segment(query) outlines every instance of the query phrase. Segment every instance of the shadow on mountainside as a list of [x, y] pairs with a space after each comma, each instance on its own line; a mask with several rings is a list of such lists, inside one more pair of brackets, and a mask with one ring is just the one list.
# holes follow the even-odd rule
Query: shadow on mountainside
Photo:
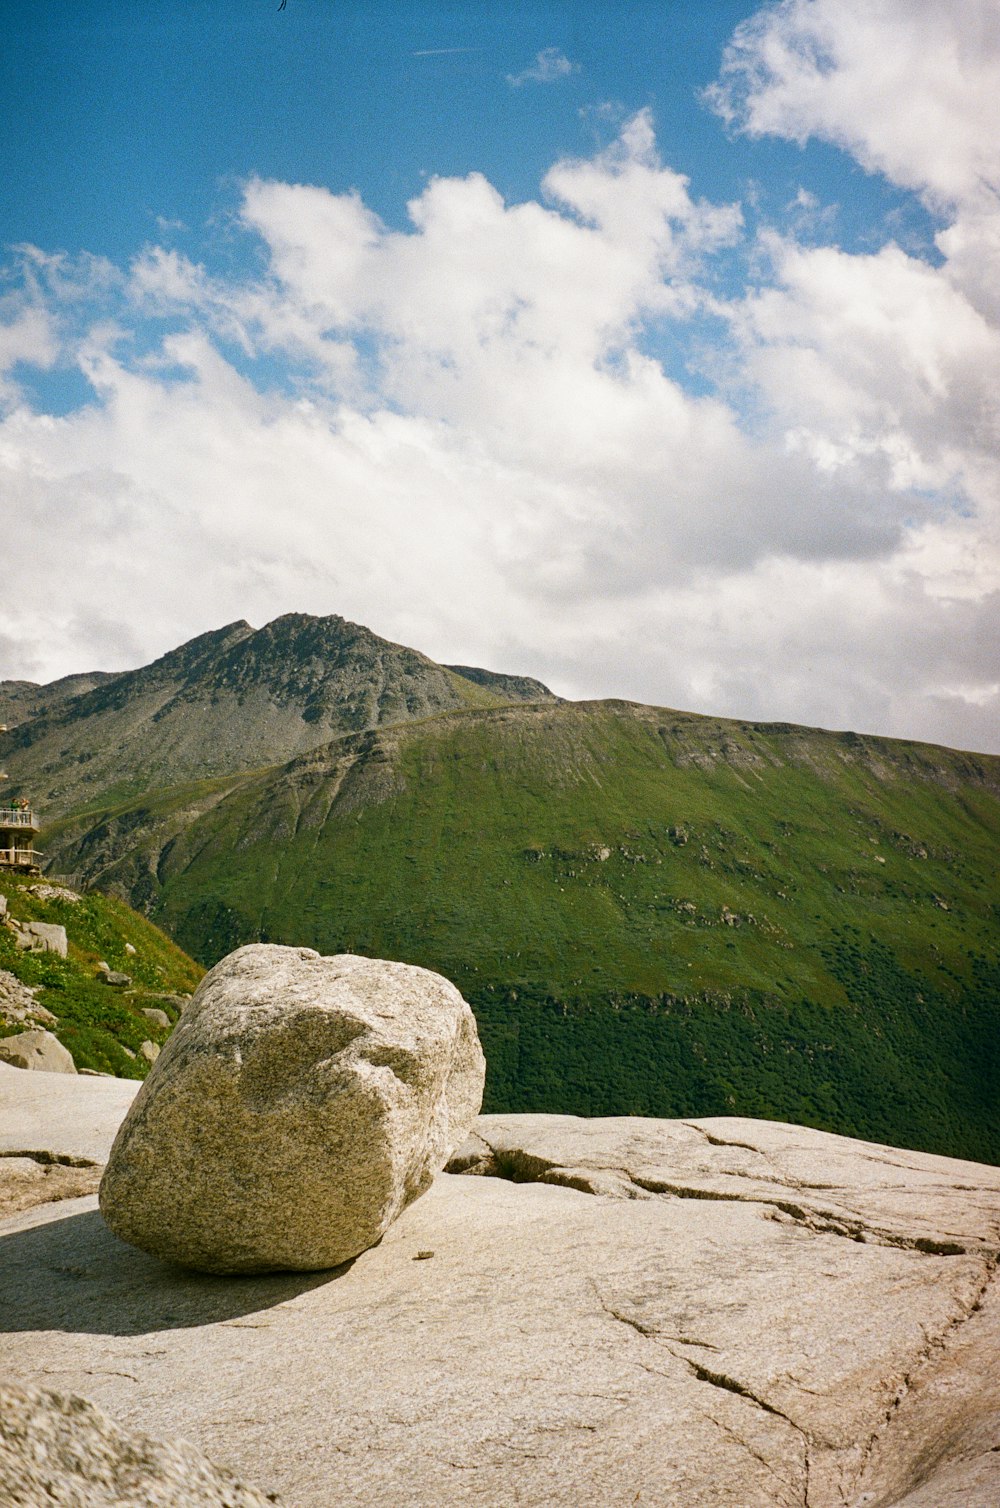
[[353, 1265], [351, 1261], [329, 1271], [227, 1277], [197, 1273], [165, 1263], [128, 1246], [112, 1234], [96, 1209], [89, 1208], [0, 1236], [0, 1333], [47, 1330], [123, 1336], [215, 1324], [260, 1313], [343, 1276]]

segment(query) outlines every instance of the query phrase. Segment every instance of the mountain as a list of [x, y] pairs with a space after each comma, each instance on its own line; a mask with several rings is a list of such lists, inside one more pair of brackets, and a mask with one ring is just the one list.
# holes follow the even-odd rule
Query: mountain
[[51, 818], [96, 801], [122, 800], [147, 790], [285, 761], [339, 735], [465, 707], [486, 707], [526, 698], [555, 700], [541, 682], [469, 668], [451, 669], [336, 616], [319, 618], [289, 613], [257, 631], [243, 621], [200, 636], [145, 667], [115, 675], [70, 677], [43, 688], [20, 682], [0, 682], [0, 717], [11, 729], [0, 737], [0, 767], [7, 769], [13, 787], [25, 784], [38, 808]]
[[92, 672], [70, 675], [44, 685], [27, 681], [9, 680], [0, 682], [0, 711], [3, 731], [45, 714], [55, 713], [67, 702], [112, 678], [112, 673]]
[[573, 703], [550, 701], [453, 710], [344, 735], [266, 769], [242, 769], [68, 812], [42, 835], [55, 869], [132, 899], [205, 965], [245, 940], [261, 939], [398, 958], [435, 968], [456, 980], [476, 1010], [488, 1061], [487, 1110], [674, 1116], [737, 1114], [792, 1120], [888, 1143], [1000, 1162], [1000, 894], [995, 861], [1000, 818], [1000, 759], [912, 743], [775, 724], [728, 721], [621, 702]]

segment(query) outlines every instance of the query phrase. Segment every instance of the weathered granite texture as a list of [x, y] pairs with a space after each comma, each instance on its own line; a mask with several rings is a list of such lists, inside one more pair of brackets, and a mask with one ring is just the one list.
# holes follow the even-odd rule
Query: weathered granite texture
[[164, 1442], [136, 1433], [126, 1434], [89, 1401], [76, 1396], [0, 1385], [0, 1501], [8, 1508], [42, 1508], [46, 1503], [67, 1508], [265, 1508], [279, 1500], [262, 1494], [214, 1466], [186, 1442]]
[[[394, 1223], [379, 1245], [334, 1273], [221, 1279], [173, 1269], [114, 1240], [90, 1199], [43, 1207], [0, 1225], [0, 1352], [12, 1378], [90, 1395], [126, 1428], [189, 1439], [212, 1459], [302, 1508], [591, 1508], [995, 1508], [1000, 1496], [1000, 1298], [995, 1274], [1000, 1226], [1000, 1170], [852, 1141], [793, 1126], [726, 1119], [686, 1122], [485, 1116], [455, 1162], [494, 1176], [444, 1175]], [[52, 1078], [55, 1095], [108, 1089], [107, 1081]]]
[[334, 1268], [378, 1241], [405, 1206], [425, 1191], [454, 1148], [466, 1136], [482, 1103], [485, 1063], [472, 1011], [452, 983], [423, 968], [348, 955], [326, 958], [309, 949], [257, 944], [237, 949], [206, 975], [150, 1071], [115, 1141], [100, 1191], [101, 1210], [114, 1233], [149, 1253], [204, 1271], [225, 1273]]

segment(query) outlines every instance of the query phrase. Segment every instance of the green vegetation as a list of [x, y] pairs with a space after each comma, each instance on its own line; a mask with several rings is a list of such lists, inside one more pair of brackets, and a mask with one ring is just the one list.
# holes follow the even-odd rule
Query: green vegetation
[[[117, 899], [90, 891], [77, 901], [34, 896], [29, 887], [38, 881], [0, 874], [0, 892], [7, 897], [10, 913], [23, 922], [35, 920], [64, 925], [69, 943], [66, 960], [51, 952], [25, 952], [17, 947], [13, 932], [0, 925], [0, 967], [30, 987], [38, 987], [35, 1001], [59, 1019], [50, 1029], [71, 1053], [78, 1068], [90, 1068], [124, 1077], [143, 1078], [149, 1065], [141, 1056], [131, 1057], [145, 1040], [161, 1043], [168, 1033], [140, 1013], [144, 1007], [159, 1008], [174, 1022], [179, 1012], [177, 997], [193, 991], [203, 971], [158, 928]], [[132, 976], [133, 986], [125, 990], [107, 986], [97, 975], [98, 962]], [[0, 1016], [0, 1037], [24, 1031], [25, 1023], [4, 1022]]]
[[487, 1108], [602, 1114], [745, 1114], [786, 1119], [905, 1146], [1000, 1162], [1000, 959], [995, 851], [1000, 822], [1000, 760], [912, 744], [776, 725], [742, 724], [615, 702], [461, 711], [345, 737], [283, 765], [70, 816], [43, 837], [60, 868], [127, 892], [206, 965], [243, 941], [260, 939], [399, 958], [438, 969], [456, 981], [477, 1010], [488, 1060]]

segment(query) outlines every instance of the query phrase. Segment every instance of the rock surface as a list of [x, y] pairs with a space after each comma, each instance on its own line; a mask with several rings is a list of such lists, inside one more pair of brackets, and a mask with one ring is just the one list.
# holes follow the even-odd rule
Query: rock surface
[[78, 903], [82, 898], [79, 893], [65, 886], [52, 883], [44, 882], [27, 886], [29, 893], [44, 901], [53, 900], [58, 900], [73, 904]]
[[109, 1145], [109, 1130], [117, 1126], [139, 1087], [138, 1082], [104, 1078], [100, 1085], [75, 1077], [26, 1073], [0, 1060], [0, 1220], [43, 1203], [96, 1193]]
[[79, 1396], [0, 1385], [0, 1500], [9, 1508], [39, 1508], [47, 1502], [69, 1508], [206, 1508], [263, 1508], [278, 1501], [273, 1495], [267, 1497], [218, 1468], [186, 1442], [169, 1443], [122, 1431], [99, 1409]]
[[8, 1020], [21, 1021], [34, 1012], [37, 1008], [33, 992], [12, 974], [6, 970], [0, 969], [0, 1015]]
[[22, 924], [23, 929], [34, 939], [32, 946], [41, 950], [54, 952], [62, 958], [67, 958], [68, 940], [65, 926], [33, 920]]
[[40, 1027], [36, 1027], [0, 1039], [0, 1060], [19, 1069], [37, 1070], [52, 1073], [76, 1074], [76, 1069], [72, 1056], [51, 1032]]
[[109, 986], [117, 988], [128, 988], [132, 983], [132, 976], [124, 972], [112, 970], [108, 964], [102, 961], [97, 965], [97, 975], [102, 982]]
[[147, 1252], [201, 1270], [222, 1273], [333, 1268], [377, 1242], [406, 1205], [422, 1193], [471, 1126], [481, 1104], [485, 1067], [472, 1012], [453, 985], [426, 969], [345, 955], [326, 959], [309, 949], [252, 944], [233, 953], [208, 973], [159, 1056], [117, 1137], [101, 1187], [101, 1209], [112, 1231]]
[[[581, 1508], [995, 1508], [1000, 1495], [1000, 1287], [994, 1276], [1000, 1232], [1000, 1170], [847, 1140], [798, 1127], [733, 1119], [687, 1122], [484, 1116], [453, 1164], [493, 1176], [439, 1176], [428, 1194], [405, 1210], [380, 1244], [337, 1273], [220, 1279], [176, 1270], [114, 1240], [90, 1198], [41, 1208], [0, 1225], [0, 1347], [12, 1378], [90, 1394], [128, 1428], [178, 1435], [301, 1508]], [[133, 1083], [88, 1079], [48, 1079], [56, 1147], [95, 1150], [102, 1119], [105, 1153]], [[0, 1079], [0, 1146], [19, 1141], [8, 1122], [30, 1119], [4, 1090], [26, 1092], [41, 1077], [10, 1072]], [[86, 1133], [71, 1130], [93, 1094]]]
[[147, 1007], [140, 1010], [140, 1014], [148, 1020], [154, 1025], [164, 1030], [168, 1030], [171, 1024], [170, 1019], [164, 1010], [157, 1008], [153, 1008]]

